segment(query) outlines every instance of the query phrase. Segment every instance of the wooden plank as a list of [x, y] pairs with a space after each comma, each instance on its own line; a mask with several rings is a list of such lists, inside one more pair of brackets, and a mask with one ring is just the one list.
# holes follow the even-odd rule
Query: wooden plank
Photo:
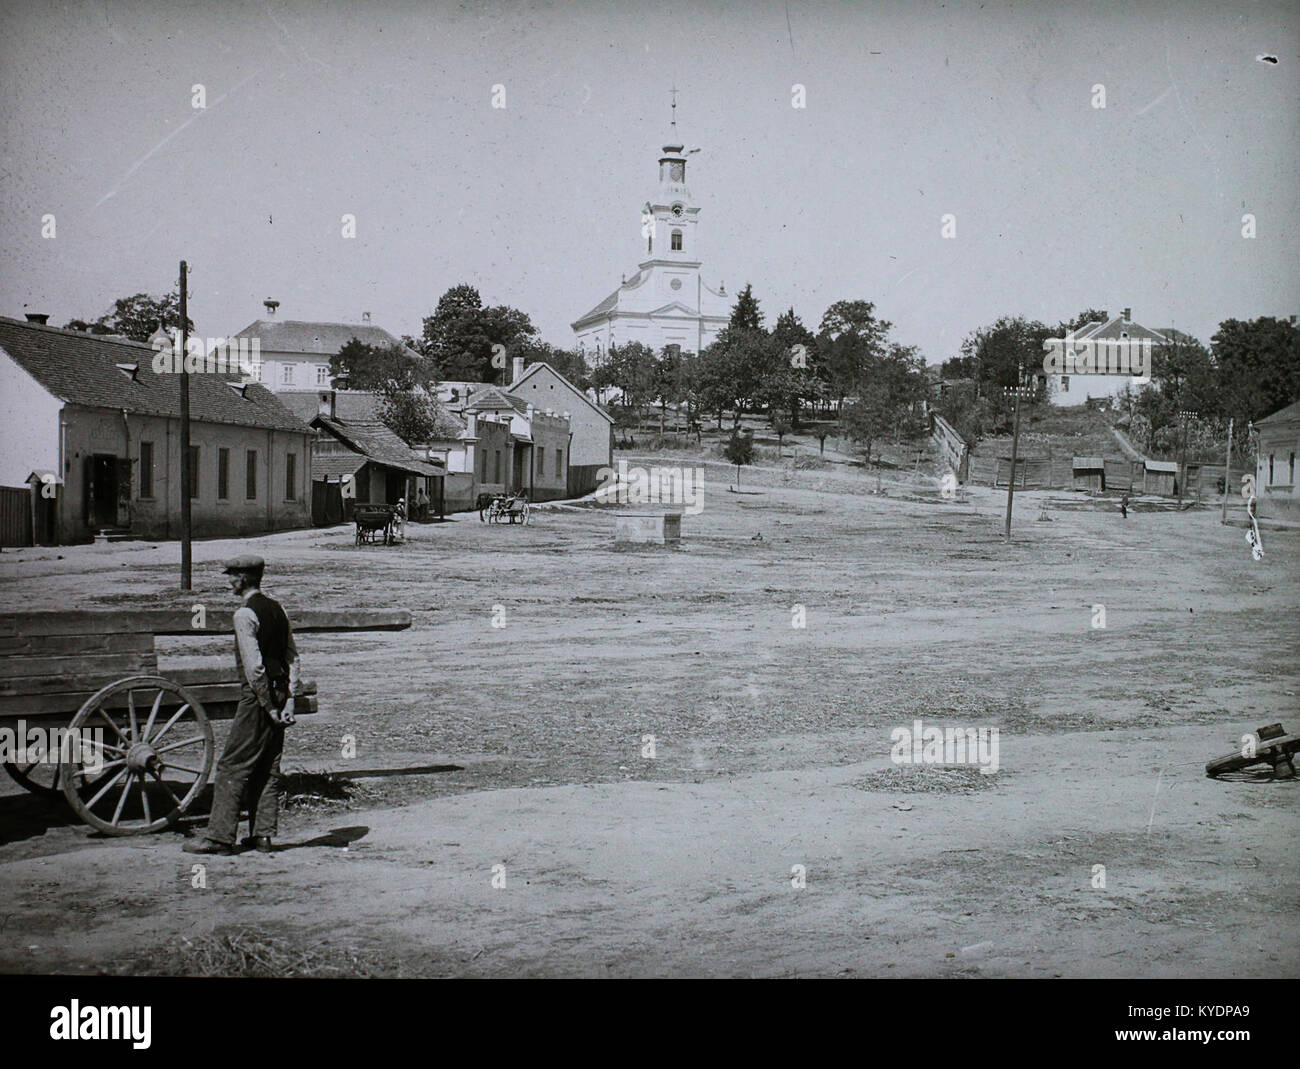
[[[150, 633], [128, 633], [122, 634], [105, 634], [74, 636], [78, 641], [77, 650], [91, 654], [132, 652], [136, 651], [151, 652], [154, 648], [154, 636]], [[68, 653], [69, 635], [25, 635], [9, 634], [0, 636], [0, 658], [15, 655], [49, 656]]]
[[[93, 635], [135, 633], [164, 635], [232, 634], [235, 604], [208, 605], [204, 629], [192, 628], [193, 614], [188, 610], [91, 610], [71, 612], [0, 613], [0, 637], [15, 636]], [[285, 606], [295, 633], [313, 632], [386, 631], [409, 629], [412, 615], [406, 610], [382, 609], [298, 610], [291, 606]]]
[[[152, 648], [152, 637], [148, 651], [120, 653], [45, 656], [11, 655], [0, 657], [0, 682], [32, 677], [57, 679], [65, 676], [106, 675], [118, 678], [135, 675], [154, 675], [157, 669], [157, 657]], [[68, 690], [72, 687], [54, 688]]]
[[[39, 716], [71, 718], [93, 691], [88, 690], [49, 692], [26, 695], [0, 695], [0, 720]], [[199, 683], [186, 686], [187, 691], [206, 708], [211, 702], [237, 702], [241, 693], [239, 683]], [[310, 696], [316, 693], [316, 683], [304, 683], [304, 691]]]

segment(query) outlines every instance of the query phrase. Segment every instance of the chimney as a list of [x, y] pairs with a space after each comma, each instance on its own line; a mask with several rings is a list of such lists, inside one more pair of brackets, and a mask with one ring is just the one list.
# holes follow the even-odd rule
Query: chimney
[[512, 384], [519, 381], [523, 374], [524, 368], [524, 358], [520, 356], [513, 357], [513, 375]]
[[468, 412], [466, 415], [466, 425], [467, 435], [474, 438], [478, 437], [477, 430], [477, 412]]
[[269, 317], [274, 317], [279, 306], [280, 302], [276, 300], [266, 299], [263, 303], [268, 316]]
[[325, 417], [331, 420], [337, 420], [336, 390], [330, 390], [328, 391], [321, 391], [318, 396], [319, 400], [318, 405], [318, 415]]
[[40, 325], [47, 325], [49, 316], [48, 314], [38, 313], [26, 313], [25, 318], [28, 323]]
[[1122, 318], [1125, 323], [1131, 322], [1131, 308], [1125, 307], [1122, 313]]

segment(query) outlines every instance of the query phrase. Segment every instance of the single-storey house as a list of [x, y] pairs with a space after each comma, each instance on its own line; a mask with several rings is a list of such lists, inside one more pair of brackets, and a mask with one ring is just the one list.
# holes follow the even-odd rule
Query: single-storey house
[[1259, 449], [1256, 477], [1257, 514], [1260, 518], [1293, 521], [1300, 521], [1300, 496], [1297, 492], [1296, 471], [1296, 458], [1300, 448], [1300, 401], [1287, 406], [1255, 423], [1259, 436]]
[[[154, 348], [114, 336], [95, 335], [0, 317], [0, 486], [31, 488], [46, 503], [41, 506], [48, 538], [59, 544], [89, 540], [101, 532], [152, 538], [180, 538], [181, 471], [179, 375], [154, 371]], [[192, 533], [197, 537], [240, 535], [309, 526], [313, 431], [260, 385], [242, 383], [236, 373], [189, 374], [191, 506]]]

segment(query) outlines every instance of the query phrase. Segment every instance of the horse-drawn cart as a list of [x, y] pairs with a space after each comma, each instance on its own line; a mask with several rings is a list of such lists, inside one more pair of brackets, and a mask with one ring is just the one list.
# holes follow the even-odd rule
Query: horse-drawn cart
[[382, 504], [359, 504], [354, 507], [353, 515], [356, 527], [355, 544], [359, 546], [366, 543], [391, 545], [394, 541], [394, 524], [396, 513], [396, 506]]
[[[172, 825], [189, 810], [206, 785], [214, 763], [215, 749], [211, 721], [233, 717], [241, 689], [232, 646], [223, 649], [220, 665], [159, 671], [156, 636], [232, 636], [232, 613], [214, 611], [203, 629], [193, 628], [194, 616], [184, 610], [21, 613], [0, 616], [0, 725], [12, 746], [3, 767], [16, 782], [37, 795], [62, 796], [85, 822], [109, 835], [143, 834]], [[405, 610], [289, 611], [295, 634], [340, 631], [399, 630], [410, 627], [411, 617]], [[293, 696], [295, 714], [316, 712], [315, 683]], [[25, 744], [34, 738], [40, 744], [36, 753]]]
[[484, 508], [480, 508], [480, 519], [492, 523], [520, 523], [526, 525], [529, 521], [530, 507], [526, 493], [520, 492], [508, 495], [493, 495]]

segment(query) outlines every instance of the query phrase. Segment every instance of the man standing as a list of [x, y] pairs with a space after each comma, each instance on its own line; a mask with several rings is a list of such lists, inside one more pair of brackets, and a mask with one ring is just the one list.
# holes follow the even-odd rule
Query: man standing
[[240, 699], [224, 753], [218, 763], [212, 812], [205, 840], [187, 842], [182, 849], [189, 853], [229, 855], [233, 853], [242, 802], [247, 798], [252, 847], [270, 853], [278, 821], [278, 795], [284, 727], [294, 721], [290, 696], [300, 689], [298, 655], [287, 616], [280, 604], [259, 590], [265, 564], [261, 557], [245, 555], [227, 561], [223, 572], [230, 576], [231, 590], [244, 601], [234, 616], [237, 661], [242, 683]]

